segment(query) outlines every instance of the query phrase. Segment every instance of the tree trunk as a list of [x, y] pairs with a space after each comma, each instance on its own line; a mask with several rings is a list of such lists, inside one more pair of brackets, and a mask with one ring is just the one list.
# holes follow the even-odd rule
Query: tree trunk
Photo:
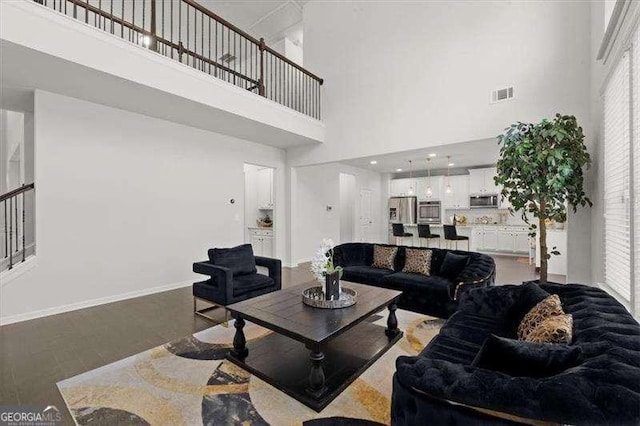
[[546, 216], [546, 206], [544, 202], [540, 202], [540, 212], [543, 214], [540, 214], [539, 233], [540, 255], [540, 278], [539, 280], [540, 284], [547, 284], [548, 266], [548, 251], [546, 239], [546, 224], [545, 220]]

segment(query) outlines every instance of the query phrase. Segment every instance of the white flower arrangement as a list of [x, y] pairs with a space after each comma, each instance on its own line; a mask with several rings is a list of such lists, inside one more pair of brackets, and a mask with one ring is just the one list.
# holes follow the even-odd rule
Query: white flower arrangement
[[311, 270], [315, 277], [319, 282], [324, 283], [326, 275], [337, 272], [342, 276], [343, 267], [334, 265], [334, 242], [330, 239], [323, 239], [311, 262]]

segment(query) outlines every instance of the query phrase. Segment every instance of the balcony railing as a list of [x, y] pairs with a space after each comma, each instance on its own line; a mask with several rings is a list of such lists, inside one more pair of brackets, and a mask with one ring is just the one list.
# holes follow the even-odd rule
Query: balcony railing
[[136, 44], [143, 46], [213, 76], [258, 94], [313, 118], [321, 119], [321, 87], [323, 80], [265, 44], [264, 39], [257, 39], [233, 25], [193, 0], [33, 0], [36, 2]]
[[[7, 269], [12, 269], [16, 263], [25, 261], [28, 253], [33, 254], [33, 243], [35, 240], [33, 233], [33, 193], [36, 186], [32, 183], [20, 187], [4, 194], [0, 195], [0, 201], [4, 214], [1, 222], [2, 228], [0, 232], [2, 235], [3, 256], [0, 260], [0, 271]], [[30, 217], [27, 222], [27, 215]], [[28, 231], [32, 235], [27, 235]]]

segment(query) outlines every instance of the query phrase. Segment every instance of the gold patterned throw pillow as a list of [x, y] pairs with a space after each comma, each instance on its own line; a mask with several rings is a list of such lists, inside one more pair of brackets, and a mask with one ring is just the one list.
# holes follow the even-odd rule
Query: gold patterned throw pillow
[[384, 246], [374, 245], [374, 251], [373, 262], [372, 267], [376, 268], [385, 269], [394, 269], [394, 262], [398, 247], [394, 247], [390, 246], [388, 247]]
[[526, 340], [527, 336], [536, 326], [547, 318], [551, 316], [564, 314], [559, 297], [555, 294], [549, 296], [534, 306], [524, 317], [518, 326], [517, 335], [519, 340]]
[[423, 275], [430, 276], [431, 263], [432, 255], [432, 250], [417, 249], [406, 249], [406, 256], [405, 265], [402, 271], [406, 273], [414, 273]]
[[525, 341], [537, 343], [559, 343], [570, 344], [572, 340], [572, 330], [573, 324], [572, 315], [568, 314], [556, 315], [547, 318], [536, 326], [526, 337]]

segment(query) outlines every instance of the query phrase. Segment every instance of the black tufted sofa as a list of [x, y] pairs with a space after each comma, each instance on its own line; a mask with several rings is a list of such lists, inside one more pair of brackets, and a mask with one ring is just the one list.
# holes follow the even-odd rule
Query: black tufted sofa
[[[439, 249], [433, 248], [423, 250], [433, 250], [431, 269], [431, 276], [401, 272], [404, 266], [406, 246], [399, 246], [393, 270], [372, 268], [374, 243], [346, 243], [334, 247], [334, 263], [344, 268], [343, 280], [403, 291], [398, 303], [399, 308], [447, 319], [456, 309], [458, 297], [469, 289], [493, 285], [495, 278], [495, 262], [491, 257], [480, 253]], [[441, 275], [447, 275], [441, 269], [446, 252], [450, 252], [460, 255], [469, 256], [468, 264], [452, 280]]]
[[573, 346], [579, 346], [583, 356], [578, 364], [550, 376], [538, 378], [526, 377], [514, 377], [495, 371], [478, 368], [471, 365], [485, 338], [491, 333], [513, 338], [517, 324], [510, 324], [509, 308], [515, 301], [522, 286], [500, 286], [469, 291], [461, 296], [458, 311], [445, 323], [440, 332], [417, 357], [399, 357], [396, 362], [397, 370], [393, 378], [392, 425], [409, 425], [424, 424], [426, 418], [431, 424], [510, 424], [537, 421], [567, 424], [593, 424], [640, 425], [640, 326], [620, 303], [600, 289], [574, 284], [541, 286], [546, 292], [559, 294], [565, 312], [573, 316]]

